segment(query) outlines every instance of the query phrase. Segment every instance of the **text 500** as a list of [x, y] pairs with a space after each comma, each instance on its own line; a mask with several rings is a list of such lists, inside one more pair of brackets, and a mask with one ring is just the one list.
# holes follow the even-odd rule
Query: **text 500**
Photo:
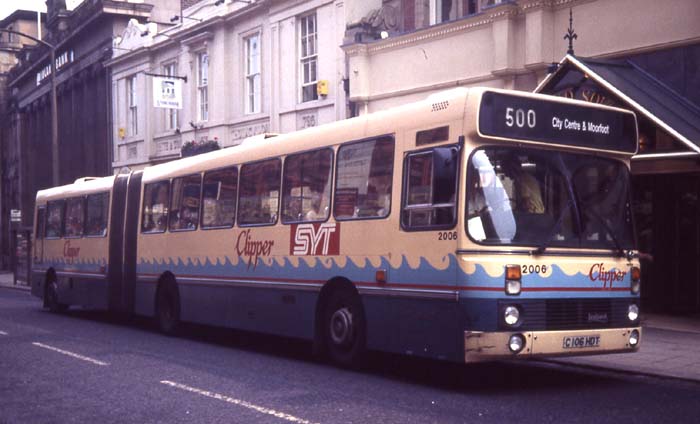
[[506, 109], [505, 122], [508, 127], [512, 127], [515, 126], [519, 128], [523, 128], [527, 125], [528, 128], [535, 128], [536, 124], [536, 114], [534, 110], [530, 109], [526, 111], [522, 109], [515, 109], [510, 107]]

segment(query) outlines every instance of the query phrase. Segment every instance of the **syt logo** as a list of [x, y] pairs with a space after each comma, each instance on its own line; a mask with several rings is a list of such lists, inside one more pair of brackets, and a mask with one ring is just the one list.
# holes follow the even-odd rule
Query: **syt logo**
[[338, 255], [340, 242], [340, 223], [307, 223], [303, 224], [294, 224], [291, 226], [290, 239], [290, 255], [302, 256], [305, 255]]

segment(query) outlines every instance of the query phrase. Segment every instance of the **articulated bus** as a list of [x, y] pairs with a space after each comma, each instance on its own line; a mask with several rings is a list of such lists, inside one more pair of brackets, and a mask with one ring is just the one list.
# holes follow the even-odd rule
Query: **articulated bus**
[[402, 107], [283, 135], [255, 137], [233, 147], [105, 178], [84, 178], [68, 185], [37, 192], [32, 290], [54, 312], [73, 305], [153, 318], [163, 332], [174, 333], [182, 321], [310, 340], [315, 350], [344, 365], [357, 362], [368, 349], [460, 362], [553, 355], [573, 355], [636, 351], [640, 344], [640, 271], [631, 211], [629, 161], [637, 149], [636, 117], [629, 111], [566, 99], [497, 89], [459, 88]]

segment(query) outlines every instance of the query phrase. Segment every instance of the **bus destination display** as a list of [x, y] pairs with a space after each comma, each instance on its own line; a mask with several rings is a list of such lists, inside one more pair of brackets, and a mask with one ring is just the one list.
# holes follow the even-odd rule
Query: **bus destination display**
[[578, 106], [567, 103], [549, 101], [494, 92], [487, 92], [483, 94], [479, 112], [479, 132], [485, 136], [554, 143], [558, 144], [634, 153], [637, 147], [637, 136], [634, 116], [630, 113], [625, 113], [612, 110]]

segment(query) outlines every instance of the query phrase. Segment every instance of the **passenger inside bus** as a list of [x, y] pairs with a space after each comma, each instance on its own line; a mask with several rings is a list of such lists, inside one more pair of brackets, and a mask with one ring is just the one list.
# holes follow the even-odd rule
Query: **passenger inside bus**
[[514, 195], [511, 200], [513, 200], [515, 210], [520, 212], [542, 214], [546, 211], [542, 197], [541, 185], [535, 176], [525, 170], [522, 163], [516, 158], [506, 158], [501, 164], [506, 176], [512, 180], [515, 191]]
[[320, 212], [321, 202], [321, 193], [313, 193], [309, 203], [310, 207], [308, 211], [306, 212], [305, 217], [305, 221], [310, 221], [321, 220], [326, 218], [325, 213]]

